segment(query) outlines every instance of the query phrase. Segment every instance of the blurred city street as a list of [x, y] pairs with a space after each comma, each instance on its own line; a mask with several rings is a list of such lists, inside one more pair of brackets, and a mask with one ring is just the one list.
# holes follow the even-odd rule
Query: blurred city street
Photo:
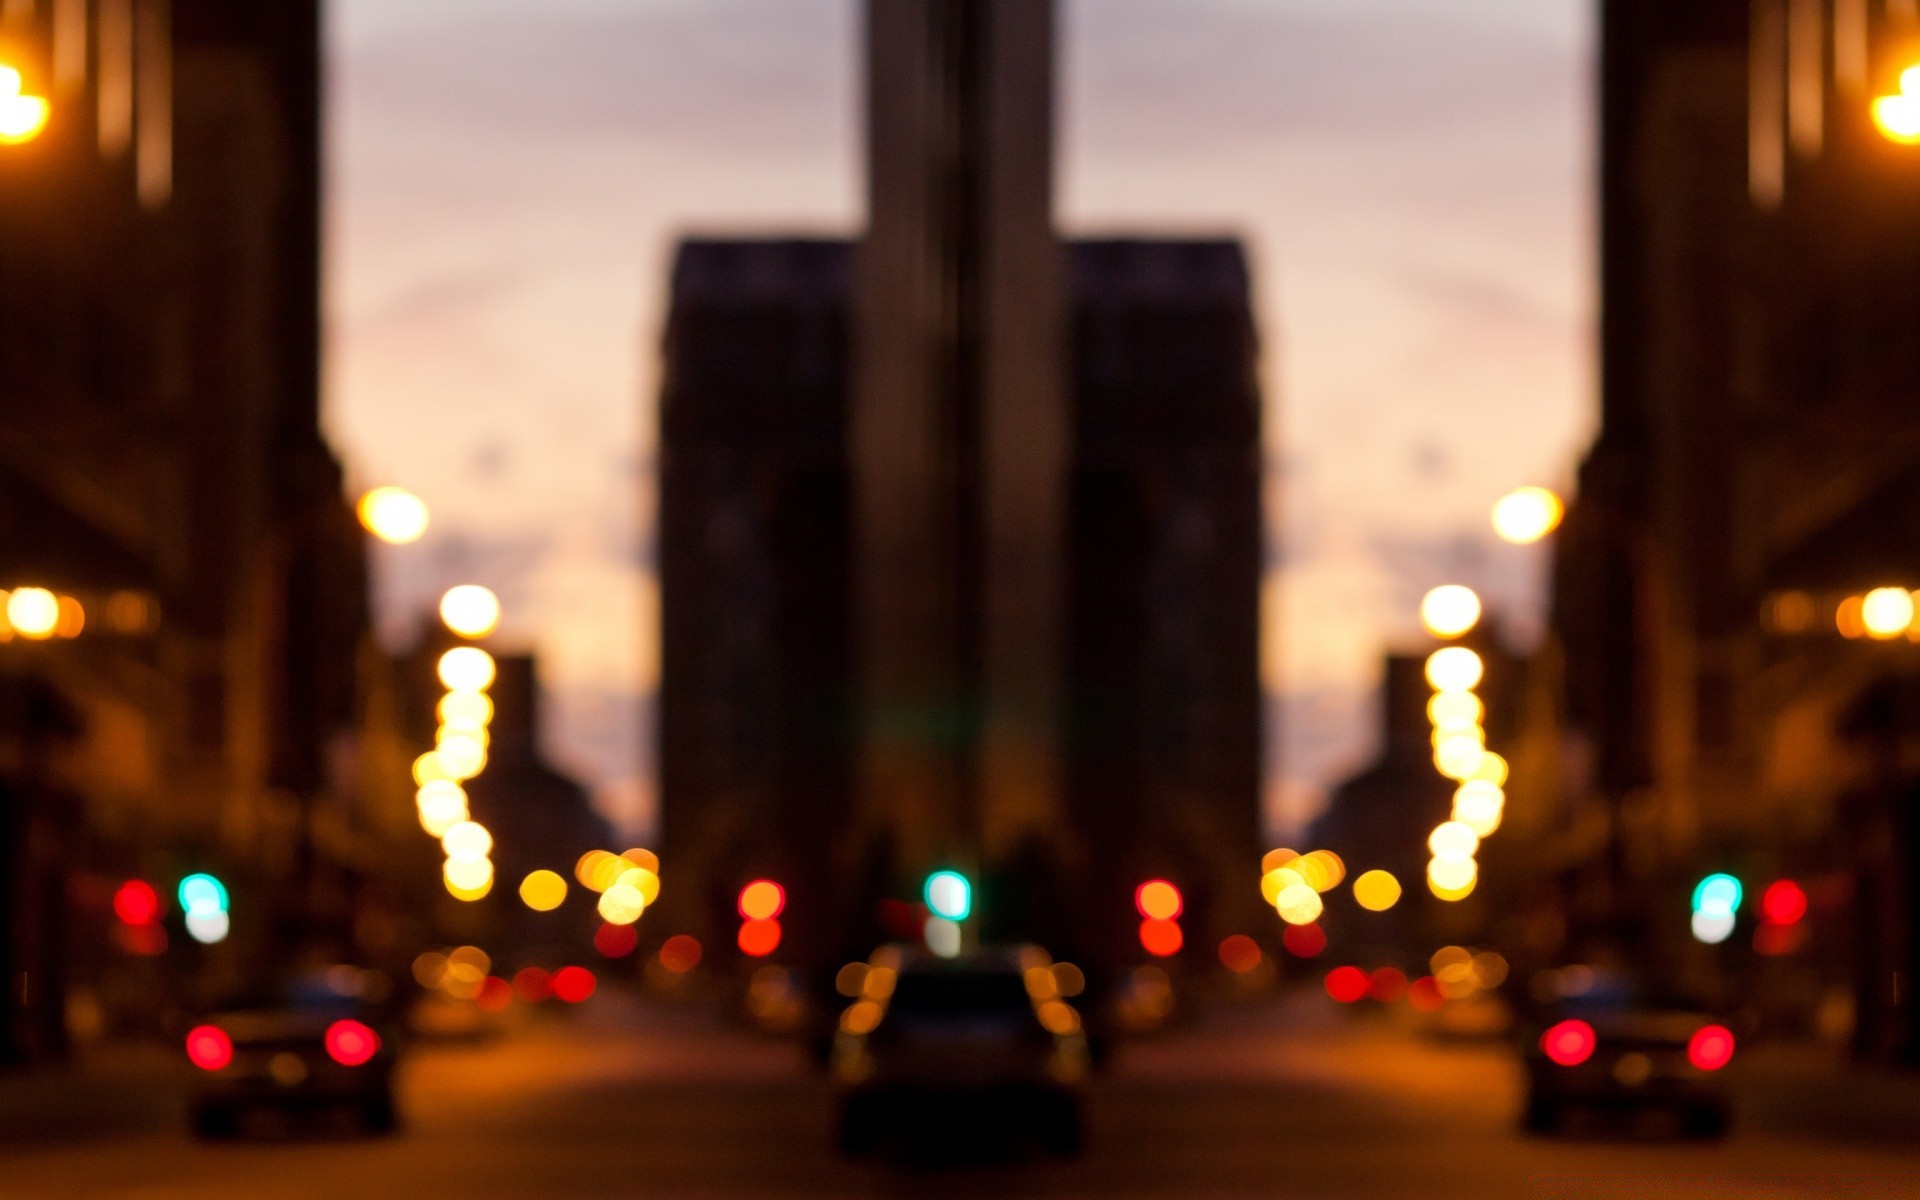
[[[1316, 1005], [1219, 1011], [1189, 1030], [1127, 1048], [1092, 1093], [1088, 1152], [1078, 1160], [919, 1166], [846, 1162], [831, 1151], [832, 1096], [791, 1045], [730, 1030], [691, 1010], [640, 1009], [614, 995], [587, 1007], [578, 1023], [540, 1025], [491, 1043], [422, 1048], [402, 1070], [405, 1128], [391, 1139], [261, 1128], [237, 1144], [194, 1144], [150, 1077], [132, 1094], [137, 1059], [91, 1069], [92, 1094], [54, 1077], [10, 1079], [2, 1098], [12, 1135], [0, 1158], [0, 1195], [121, 1197], [868, 1196], [1524, 1197], [1920, 1195], [1920, 1154], [1901, 1131], [1915, 1089], [1855, 1074], [1845, 1084], [1799, 1054], [1756, 1052], [1738, 1083], [1744, 1118], [1727, 1143], [1693, 1144], [1646, 1134], [1527, 1139], [1513, 1129], [1520, 1077], [1510, 1053], [1494, 1043], [1433, 1043], [1382, 1022], [1336, 1020]], [[19, 1117], [69, 1106], [54, 1131]]]

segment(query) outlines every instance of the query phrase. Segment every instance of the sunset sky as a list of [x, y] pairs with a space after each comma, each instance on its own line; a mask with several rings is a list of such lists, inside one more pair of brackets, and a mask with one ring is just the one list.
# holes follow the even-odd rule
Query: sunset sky
[[[640, 832], [652, 821], [644, 699], [658, 674], [649, 544], [652, 405], [669, 253], [684, 232], [857, 231], [861, 216], [856, 0], [335, 0], [332, 11], [328, 424], [357, 484], [403, 483], [434, 505], [435, 528], [423, 544], [380, 552], [382, 622], [396, 640], [441, 586], [474, 580], [497, 588], [509, 610], [506, 641], [538, 646], [551, 696], [554, 755], [593, 784], [605, 809]], [[1564, 485], [1592, 428], [1590, 142], [1591, 17], [1587, 0], [1065, 0], [1060, 188], [1063, 231], [1238, 232], [1252, 246], [1264, 339], [1276, 594], [1268, 678], [1284, 694], [1269, 814], [1279, 824], [1307, 815], [1319, 791], [1366, 756], [1373, 718], [1368, 703], [1383, 648], [1415, 633], [1414, 606], [1427, 586], [1459, 580], [1497, 596], [1523, 633], [1537, 624], [1539, 555], [1493, 542], [1485, 510], [1518, 483]]]

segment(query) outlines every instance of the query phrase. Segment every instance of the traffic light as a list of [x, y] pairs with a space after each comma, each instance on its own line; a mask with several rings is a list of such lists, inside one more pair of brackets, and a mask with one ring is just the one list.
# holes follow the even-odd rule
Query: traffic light
[[114, 931], [120, 947], [129, 953], [146, 957], [155, 957], [165, 952], [167, 945], [166, 933], [160, 922], [161, 910], [160, 896], [150, 883], [138, 879], [125, 881], [113, 894], [112, 907], [119, 924]]
[[929, 950], [939, 957], [954, 958], [960, 954], [964, 941], [961, 923], [970, 916], [972, 905], [972, 885], [965, 875], [953, 870], [940, 870], [929, 875], [923, 887], [923, 898], [930, 915], [923, 926], [923, 937]]
[[737, 903], [737, 910], [743, 922], [737, 936], [737, 944], [742, 953], [750, 957], [762, 958], [772, 954], [780, 945], [782, 930], [778, 917], [785, 910], [786, 892], [780, 884], [768, 879], [758, 879], [747, 884], [740, 891]]
[[178, 899], [185, 914], [184, 922], [190, 937], [202, 944], [214, 944], [224, 940], [230, 931], [229, 896], [225, 885], [211, 874], [197, 873], [182, 880], [178, 889]]
[[1184, 910], [1184, 899], [1178, 887], [1165, 879], [1153, 879], [1139, 885], [1134, 896], [1137, 911], [1142, 919], [1139, 929], [1139, 939], [1143, 948], [1152, 956], [1165, 958], [1177, 954], [1184, 946], [1184, 934], [1177, 920]]
[[1711, 945], [1725, 942], [1734, 929], [1737, 912], [1743, 899], [1743, 887], [1738, 879], [1726, 873], [1714, 873], [1700, 880], [1693, 893], [1691, 927], [1693, 935], [1700, 942]]
[[1772, 883], [1761, 893], [1760, 908], [1763, 920], [1754, 933], [1753, 944], [1756, 952], [1764, 956], [1780, 956], [1796, 952], [1805, 944], [1807, 932], [1803, 922], [1809, 907], [1809, 900], [1805, 889], [1795, 881], [1783, 879]]

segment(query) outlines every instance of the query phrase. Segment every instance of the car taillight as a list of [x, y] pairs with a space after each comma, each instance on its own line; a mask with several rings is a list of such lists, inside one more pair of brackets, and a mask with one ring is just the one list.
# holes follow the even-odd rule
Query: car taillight
[[1695, 1068], [1705, 1071], [1715, 1071], [1727, 1065], [1733, 1056], [1735, 1045], [1734, 1035], [1725, 1026], [1709, 1025], [1697, 1030], [1690, 1039], [1687, 1052], [1689, 1060]]
[[380, 1038], [374, 1030], [357, 1020], [343, 1019], [334, 1022], [327, 1028], [324, 1039], [326, 1051], [331, 1058], [342, 1066], [357, 1067], [371, 1060], [380, 1049]]
[[1597, 1045], [1597, 1037], [1591, 1025], [1579, 1019], [1569, 1019], [1552, 1026], [1541, 1037], [1540, 1046], [1544, 1054], [1552, 1061], [1564, 1067], [1577, 1066], [1591, 1057]]
[[233, 1047], [230, 1037], [221, 1029], [212, 1025], [203, 1025], [194, 1028], [187, 1035], [185, 1044], [188, 1057], [195, 1066], [208, 1071], [217, 1071], [227, 1066], [233, 1059]]

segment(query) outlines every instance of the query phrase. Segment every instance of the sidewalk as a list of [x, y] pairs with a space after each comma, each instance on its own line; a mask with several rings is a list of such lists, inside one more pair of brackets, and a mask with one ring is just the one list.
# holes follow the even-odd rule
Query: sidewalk
[[180, 1129], [188, 1070], [176, 1054], [153, 1042], [110, 1042], [79, 1053], [73, 1062], [0, 1070], [0, 1146], [59, 1144]]

